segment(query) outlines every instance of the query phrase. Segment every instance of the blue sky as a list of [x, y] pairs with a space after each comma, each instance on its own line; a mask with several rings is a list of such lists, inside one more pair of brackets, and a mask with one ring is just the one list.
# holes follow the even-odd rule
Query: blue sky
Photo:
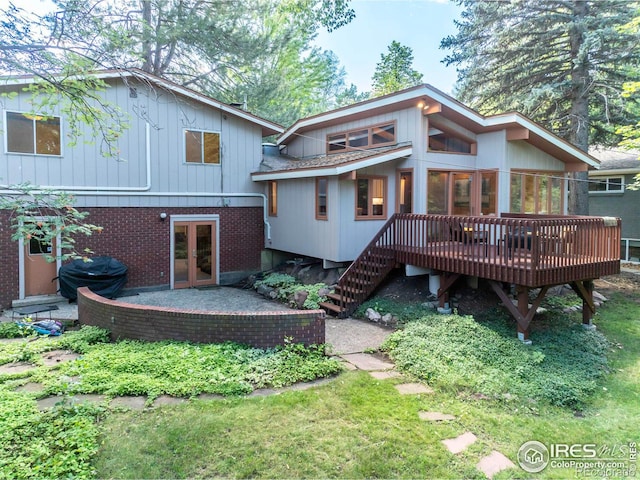
[[460, 9], [451, 2], [444, 0], [352, 0], [351, 4], [356, 13], [356, 18], [349, 24], [331, 33], [322, 30], [315, 43], [322, 48], [333, 51], [338, 57], [347, 74], [347, 84], [354, 83], [360, 91], [369, 91], [372, 76], [382, 53], [387, 53], [387, 49], [393, 40], [412, 48], [414, 56], [414, 68], [424, 75], [423, 81], [450, 94], [456, 80], [455, 66], [446, 67], [441, 61], [448, 52], [439, 49], [441, 39], [448, 35], [457, 33], [453, 22], [459, 15]]

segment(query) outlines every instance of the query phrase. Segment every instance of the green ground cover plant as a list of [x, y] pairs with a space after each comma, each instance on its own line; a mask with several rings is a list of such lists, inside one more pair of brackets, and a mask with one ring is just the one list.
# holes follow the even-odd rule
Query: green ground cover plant
[[354, 318], [365, 318], [367, 309], [371, 308], [382, 315], [390, 313], [396, 318], [400, 326], [430, 313], [432, 309], [427, 308], [418, 303], [409, 303], [387, 298], [378, 298], [374, 297], [364, 302], [358, 307], [354, 313]]
[[291, 275], [279, 273], [272, 273], [267, 275], [264, 279], [256, 281], [253, 287], [257, 289], [261, 286], [269, 287], [277, 290], [277, 299], [287, 304], [292, 307], [298, 307], [293, 298], [296, 293], [300, 291], [306, 291], [308, 295], [301, 308], [311, 310], [320, 308], [320, 302], [326, 301], [327, 297], [319, 294], [320, 291], [329, 287], [325, 283], [307, 284], [301, 284]]
[[430, 314], [408, 323], [404, 329], [391, 335], [382, 347], [401, 370], [406, 371], [434, 386], [456, 393], [480, 394], [497, 398], [542, 401], [559, 407], [582, 408], [595, 391], [599, 381], [608, 370], [607, 359], [609, 343], [598, 330], [587, 330], [568, 315], [555, 313], [553, 320], [532, 334], [533, 345], [525, 345], [514, 336], [514, 324], [501, 318], [479, 322], [470, 316]]
[[[57, 337], [32, 337], [19, 341], [0, 343], [0, 365], [15, 362], [31, 362], [36, 368], [20, 373], [0, 375], [0, 478], [95, 478], [91, 462], [98, 448], [99, 421], [108, 413], [103, 406], [74, 405], [68, 400], [75, 394], [104, 394], [108, 397], [124, 395], [146, 395], [149, 403], [160, 394], [188, 397], [203, 393], [230, 395], [247, 394], [257, 388], [275, 388], [334, 375], [343, 370], [339, 361], [324, 356], [324, 346], [305, 346], [288, 342], [283, 347], [264, 350], [231, 343], [217, 344], [192, 344], [184, 342], [156, 342], [124, 341], [108, 344], [109, 332], [95, 327], [84, 327]], [[69, 350], [83, 355], [73, 362], [63, 362], [53, 369], [43, 365], [42, 353], [59, 349]], [[49, 395], [60, 395], [59, 406], [48, 412], [38, 412], [36, 398]], [[14, 390], [28, 382], [43, 384], [44, 390], [36, 395]]]

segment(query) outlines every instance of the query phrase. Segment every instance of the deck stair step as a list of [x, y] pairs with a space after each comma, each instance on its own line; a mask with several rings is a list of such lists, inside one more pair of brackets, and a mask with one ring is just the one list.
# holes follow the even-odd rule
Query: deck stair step
[[320, 304], [328, 313], [343, 318], [351, 314], [375, 289], [396, 265], [395, 251], [394, 246], [388, 243], [393, 236], [389, 233], [393, 225], [393, 216], [382, 228], [360, 255], [344, 273], [340, 278], [333, 294], [327, 296], [328, 301]]

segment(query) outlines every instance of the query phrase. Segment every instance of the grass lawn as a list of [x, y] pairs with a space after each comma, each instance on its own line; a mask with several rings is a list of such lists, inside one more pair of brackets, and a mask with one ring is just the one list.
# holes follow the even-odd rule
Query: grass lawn
[[[525, 441], [538, 440], [546, 444], [596, 444], [599, 449], [610, 448], [609, 457], [640, 439], [640, 305], [633, 294], [616, 293], [599, 311], [595, 323], [608, 340], [606, 374], [598, 376], [587, 371], [590, 365], [599, 365], [597, 356], [584, 363], [586, 383], [593, 388], [579, 391], [585, 397], [549, 396], [532, 399], [528, 388], [509, 383], [510, 373], [521, 368], [516, 354], [503, 363], [491, 358], [491, 351], [478, 353], [479, 357], [457, 353], [450, 360], [469, 357], [469, 364], [460, 363], [465, 375], [455, 375], [442, 366], [443, 375], [430, 371], [423, 375], [435, 389], [434, 394], [400, 395], [393, 386], [401, 379], [377, 380], [362, 371], [348, 371], [323, 385], [304, 391], [289, 391], [265, 397], [230, 396], [219, 400], [193, 400], [183, 404], [142, 411], [93, 409], [43, 416], [27, 410], [33, 421], [18, 420], [9, 413], [29, 408], [30, 397], [11, 393], [8, 386], [25, 378], [0, 379], [2, 405], [11, 400], [10, 408], [0, 407], [0, 451], [10, 449], [8, 432], [23, 429], [35, 448], [43, 448], [41, 438], [49, 438], [52, 444], [74, 431], [66, 452], [71, 459], [83, 453], [90, 466], [75, 477], [112, 478], [192, 478], [215, 477], [311, 478], [485, 478], [475, 467], [480, 458], [497, 449], [517, 464], [517, 451]], [[300, 369], [292, 365], [293, 352], [279, 360], [260, 360], [245, 379], [266, 376], [265, 363], [284, 367], [282, 376], [269, 374], [267, 378], [286, 379]], [[569, 347], [550, 338], [546, 347], [522, 358], [544, 367]], [[466, 432], [473, 432], [479, 440], [458, 456], [449, 453], [441, 442]], [[119, 366], [126, 381], [109, 383], [113, 389], [130, 388], [138, 372], [127, 362]], [[437, 411], [455, 415], [455, 421], [434, 423], [419, 420], [419, 411]], [[510, 351], [513, 328], [504, 334], [496, 327], [488, 334], [503, 351]], [[535, 478], [575, 478], [575, 470], [548, 467]], [[91, 419], [81, 430], [70, 428], [42, 432], [37, 426], [59, 422], [79, 423]], [[432, 348], [415, 354], [416, 360], [423, 357], [446, 366], [447, 351], [437, 352]], [[191, 392], [199, 385], [178, 362], [177, 370], [186, 391]], [[518, 467], [500, 472], [495, 478], [532, 478]], [[95, 365], [107, 364], [109, 348], [100, 347], [95, 354]], [[309, 366], [316, 376], [333, 368], [313, 360]], [[17, 459], [0, 454], [0, 472], [9, 472], [7, 463]], [[544, 376], [545, 388], [562, 388], [553, 376]], [[193, 352], [173, 346], [174, 353], [194, 360]], [[571, 385], [583, 385], [571, 366]], [[487, 364], [500, 381], [488, 382]], [[159, 392], [157, 384], [147, 380], [148, 393]], [[445, 330], [440, 345], [454, 344]], [[426, 368], [413, 371], [407, 378], [421, 377]], [[403, 359], [403, 367], [410, 371], [413, 362]], [[500, 394], [502, 387], [517, 393], [513, 395]], [[513, 377], [528, 379], [527, 374], [513, 372]], [[23, 473], [23, 477], [53, 476]], [[254, 357], [246, 352], [240, 355], [246, 360]], [[540, 335], [548, 328], [542, 321]], [[490, 359], [477, 365], [478, 358]], [[52, 388], [60, 384], [51, 380]]]
[[[518, 449], [525, 441], [538, 440], [544, 443], [594, 443], [600, 448], [618, 449], [640, 440], [640, 308], [637, 302], [617, 295], [602, 309], [596, 320], [599, 328], [610, 340], [609, 357], [610, 373], [597, 385], [596, 390], [578, 413], [572, 408], [555, 407], [543, 402], [480, 399], [466, 391], [437, 390], [431, 395], [401, 396], [392, 386], [400, 380], [377, 381], [363, 371], [348, 372], [326, 385], [304, 392], [290, 392], [264, 398], [235, 398], [231, 400], [199, 402], [144, 413], [132, 412], [108, 416], [105, 422], [103, 441], [96, 463], [98, 476], [117, 478], [204, 477], [319, 478], [485, 478], [475, 467], [480, 458], [497, 449], [516, 463]], [[473, 432], [479, 440], [461, 455], [451, 455], [440, 441], [457, 436], [467, 431]], [[455, 414], [456, 421], [435, 424], [421, 421], [417, 416], [421, 409]], [[575, 470], [548, 468], [535, 476], [541, 478], [575, 478]], [[499, 473], [495, 478], [530, 478], [531, 474], [517, 468]]]

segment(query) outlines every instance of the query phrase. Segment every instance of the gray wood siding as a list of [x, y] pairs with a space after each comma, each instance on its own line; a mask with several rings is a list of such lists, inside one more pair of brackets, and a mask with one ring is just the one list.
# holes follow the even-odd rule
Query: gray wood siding
[[[7, 154], [3, 144], [2, 154], [5, 160], [0, 167], [0, 179], [3, 184], [27, 182], [42, 186], [77, 188], [94, 187], [100, 194], [78, 193], [78, 206], [184, 206], [223, 205], [223, 198], [185, 197], [155, 195], [168, 192], [173, 195], [203, 193], [262, 193], [263, 187], [251, 181], [250, 173], [257, 170], [261, 159], [261, 130], [259, 126], [170, 91], [137, 84], [137, 98], [130, 98], [129, 87], [118, 81], [112, 81], [104, 96], [106, 101], [119, 106], [128, 118], [129, 127], [117, 142], [119, 158], [103, 157], [100, 152], [100, 137], [92, 145], [85, 142], [92, 138], [88, 131], [73, 147], [64, 142], [61, 157]], [[184, 129], [203, 130], [221, 132], [221, 165], [186, 164], [184, 151]], [[4, 100], [4, 111], [31, 111], [26, 93], [20, 93], [16, 98]], [[227, 198], [225, 203], [233, 206], [262, 205], [261, 199]], [[147, 186], [147, 123], [149, 138], [150, 172], [151, 184]], [[62, 118], [62, 136], [69, 124]], [[135, 189], [140, 191], [127, 193], [126, 189]], [[119, 189], [117, 193], [107, 194]]]
[[[640, 211], [637, 206], [640, 205], [640, 190], [633, 191], [626, 188], [623, 193], [609, 192], [593, 192], [589, 193], [589, 215], [598, 216], [609, 216], [620, 217], [622, 220], [622, 238], [629, 238], [640, 239]], [[622, 176], [626, 185], [630, 184], [634, 182], [634, 175], [618, 175], [613, 173], [603, 176], [608, 177]], [[593, 174], [588, 177], [593, 181], [598, 180], [599, 176]]]
[[268, 218], [271, 225], [272, 239], [267, 244], [268, 248], [294, 253], [298, 255], [335, 260], [338, 254], [338, 232], [340, 228], [340, 219], [341, 209], [339, 200], [338, 183], [336, 178], [330, 178], [328, 184], [328, 220], [315, 220], [315, 178], [305, 179], [278, 180], [278, 195], [277, 216]]

